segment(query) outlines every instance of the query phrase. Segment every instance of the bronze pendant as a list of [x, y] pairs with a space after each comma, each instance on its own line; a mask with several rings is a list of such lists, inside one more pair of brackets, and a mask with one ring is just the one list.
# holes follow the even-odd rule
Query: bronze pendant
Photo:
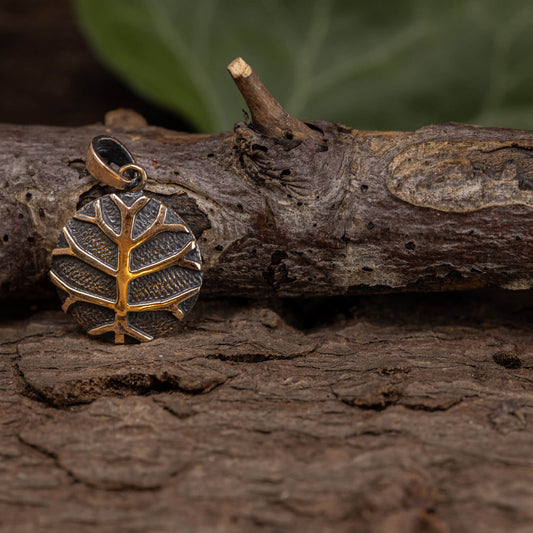
[[[143, 342], [151, 340], [167, 332], [188, 313], [196, 301], [202, 282], [201, 259], [195, 237], [185, 223], [176, 213], [156, 199], [147, 197], [142, 190], [146, 176], [144, 169], [135, 164], [132, 156], [119, 141], [111, 137], [103, 136], [93, 139], [87, 156], [87, 169], [102, 182], [127, 190], [102, 197], [84, 206], [64, 227], [52, 255], [51, 281], [57, 286], [64, 311], [68, 311], [89, 334], [112, 336], [118, 345], [131, 340]], [[111, 167], [112, 162], [120, 166], [118, 172]]]

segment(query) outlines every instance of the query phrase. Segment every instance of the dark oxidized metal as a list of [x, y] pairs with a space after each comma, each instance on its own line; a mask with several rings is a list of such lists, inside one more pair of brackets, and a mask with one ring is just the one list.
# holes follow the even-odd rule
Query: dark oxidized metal
[[[145, 196], [142, 190], [134, 192], [126, 191], [104, 196], [88, 204], [75, 214], [63, 229], [52, 255], [51, 281], [57, 286], [64, 310], [70, 312], [89, 335], [113, 335], [115, 343], [123, 343], [129, 340], [148, 341], [169, 331], [194, 305], [202, 282], [201, 259], [194, 235], [182, 219], [158, 200]], [[127, 171], [142, 169], [135, 164], [128, 151], [131, 160], [124, 163]], [[126, 150], [117, 140], [107, 137], [106, 141], [114, 141], [121, 149]], [[124, 189], [134, 180], [123, 178]], [[126, 175], [121, 167], [117, 176]], [[100, 167], [109, 164], [101, 159]], [[94, 166], [94, 161], [88, 153], [88, 158]]]

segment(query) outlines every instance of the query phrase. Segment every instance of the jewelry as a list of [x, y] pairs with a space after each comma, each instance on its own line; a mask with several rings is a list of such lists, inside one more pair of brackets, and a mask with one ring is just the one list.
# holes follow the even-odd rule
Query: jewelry
[[131, 154], [121, 142], [111, 136], [94, 137], [89, 146], [86, 161], [87, 170], [101, 182], [122, 191], [104, 196], [87, 204], [70, 219], [62, 230], [52, 255], [51, 280], [57, 287], [63, 310], [70, 313], [89, 334], [114, 338], [116, 345], [132, 341], [149, 341], [169, 331], [190, 311], [198, 296], [202, 281], [201, 257], [195, 237], [188, 226], [174, 211], [157, 200], [146, 196], [143, 190], [147, 177], [145, 169], [137, 164]]

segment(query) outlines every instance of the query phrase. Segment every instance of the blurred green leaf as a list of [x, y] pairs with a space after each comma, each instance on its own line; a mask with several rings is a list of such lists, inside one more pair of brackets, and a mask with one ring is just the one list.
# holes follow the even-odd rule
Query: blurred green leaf
[[74, 0], [82, 26], [100, 57], [138, 93], [186, 118], [200, 131], [213, 132], [231, 128], [242, 115], [243, 101], [225, 68], [234, 57], [242, 56], [256, 71], [273, 94], [290, 113], [301, 118], [326, 119], [362, 129], [412, 129], [428, 123], [458, 121], [497, 126], [533, 128], [533, 2], [529, 0], [373, 0], [138, 0]]

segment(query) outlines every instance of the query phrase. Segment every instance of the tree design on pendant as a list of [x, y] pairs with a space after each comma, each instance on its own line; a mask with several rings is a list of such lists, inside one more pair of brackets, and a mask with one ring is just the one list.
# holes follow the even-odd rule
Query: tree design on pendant
[[196, 241], [190, 229], [176, 213], [155, 199], [146, 197], [142, 192], [124, 192], [105, 196], [86, 205], [64, 227], [52, 255], [51, 281], [57, 286], [62, 302], [63, 311], [69, 311], [90, 335], [112, 334], [117, 345], [127, 340], [148, 341], [169, 331], [190, 309], [196, 300], [202, 281], [201, 260]]

